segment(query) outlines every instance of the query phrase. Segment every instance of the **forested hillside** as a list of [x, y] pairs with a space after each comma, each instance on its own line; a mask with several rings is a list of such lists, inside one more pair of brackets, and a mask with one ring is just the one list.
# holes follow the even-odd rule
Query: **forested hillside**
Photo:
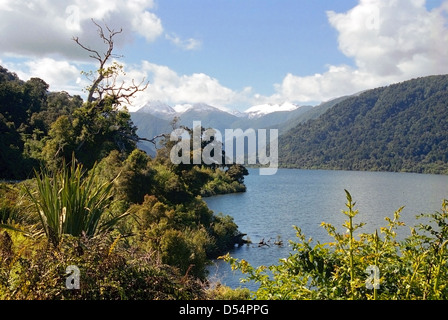
[[0, 144], [0, 178], [15, 179], [23, 179], [30, 173], [33, 166], [37, 165], [42, 156], [41, 152], [45, 144], [44, 137], [48, 137], [51, 125], [61, 116], [70, 116], [76, 108], [81, 107], [83, 100], [78, 96], [71, 96], [65, 92], [48, 92], [49, 85], [39, 78], [33, 78], [25, 82], [19, 79], [17, 75], [0, 66], [0, 131], [1, 135]]
[[286, 167], [362, 170], [399, 171], [434, 173], [448, 173], [448, 75], [425, 77], [367, 91], [342, 101], [318, 118], [296, 126], [285, 133], [279, 140], [279, 165]]

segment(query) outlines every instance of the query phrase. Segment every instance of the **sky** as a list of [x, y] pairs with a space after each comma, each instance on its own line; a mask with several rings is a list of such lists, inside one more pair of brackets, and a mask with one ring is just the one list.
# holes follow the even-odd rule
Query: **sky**
[[116, 61], [123, 65], [126, 74], [123, 78], [127, 83], [144, 80], [149, 82], [148, 89], [136, 95], [129, 110], [136, 110], [148, 102], [157, 100], [173, 105], [185, 103], [206, 103], [219, 108], [243, 111], [254, 105], [289, 102], [301, 105], [313, 105], [341, 96], [422, 76], [448, 73], [448, 0], [184, 0], [77, 0], [67, 1], [45, 0], [0, 0], [0, 64], [24, 80], [37, 76], [48, 83], [51, 91], [65, 91], [85, 97], [85, 88], [90, 83], [80, 72], [97, 69], [95, 61], [71, 39], [76, 36], [85, 45], [102, 52], [105, 48], [91, 19], [114, 30], [124, 29], [115, 39], [114, 53], [123, 56]]

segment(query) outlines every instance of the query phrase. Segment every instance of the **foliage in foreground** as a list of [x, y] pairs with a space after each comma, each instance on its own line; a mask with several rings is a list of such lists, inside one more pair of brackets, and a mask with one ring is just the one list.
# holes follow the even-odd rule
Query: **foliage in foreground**
[[339, 233], [333, 225], [326, 223], [321, 224], [335, 241], [327, 243], [314, 243], [312, 239], [307, 239], [300, 229], [296, 227], [298, 242], [291, 242], [293, 251], [288, 257], [280, 260], [278, 265], [254, 267], [244, 260], [238, 260], [227, 255], [223, 257], [235, 269], [241, 270], [248, 277], [241, 281], [255, 281], [260, 287], [251, 293], [253, 298], [258, 299], [370, 299], [380, 300], [393, 299], [408, 300], [431, 299], [448, 299], [448, 200], [443, 200], [442, 211], [418, 216], [426, 221], [410, 229], [412, 234], [403, 240], [397, 240], [397, 230], [405, 224], [400, 221], [401, 208], [395, 212], [393, 218], [386, 218], [387, 226], [371, 234], [358, 232], [363, 224], [355, 224], [354, 219], [358, 212], [350, 194], [347, 190], [347, 210], [342, 212], [348, 218], [343, 225], [345, 233]]
[[[119, 243], [124, 241], [120, 236], [96, 237], [96, 238], [64, 236], [56, 248], [45, 239], [38, 240], [28, 239], [17, 233], [2, 231], [0, 235], [0, 300], [8, 299], [21, 300], [64, 299], [102, 300], [145, 299], [149, 300], [196, 299], [205, 298], [203, 284], [197, 278], [179, 273], [179, 269], [162, 263], [156, 259], [154, 252], [146, 252], [126, 249]], [[70, 275], [67, 271], [69, 266], [76, 266], [80, 270], [79, 289], [67, 289], [67, 283]]]
[[[164, 164], [163, 159], [155, 160], [136, 149], [127, 158], [117, 151], [113, 152], [87, 172], [74, 158], [70, 165], [64, 165], [55, 171], [47, 170], [37, 171], [34, 179], [15, 184], [0, 184], [0, 285], [1, 299], [198, 299], [229, 295], [233, 292], [213, 291], [206, 292], [206, 268], [211, 258], [223, 253], [234, 245], [238, 229], [232, 218], [221, 214], [215, 215], [200, 197], [201, 188], [214, 172], [206, 168], [184, 168], [179, 172], [176, 167]], [[81, 270], [82, 280], [81, 290], [74, 293], [64, 289], [65, 267], [75, 265]], [[197, 176], [205, 178], [198, 182]]]

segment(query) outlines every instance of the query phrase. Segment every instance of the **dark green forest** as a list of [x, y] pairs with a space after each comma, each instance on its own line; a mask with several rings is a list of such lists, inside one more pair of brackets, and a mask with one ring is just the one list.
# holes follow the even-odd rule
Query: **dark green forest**
[[45, 159], [50, 144], [49, 140], [56, 135], [56, 126], [51, 125], [58, 120], [61, 124], [64, 119], [72, 118], [74, 111], [81, 108], [83, 102], [80, 96], [71, 96], [65, 92], [48, 92], [49, 85], [39, 78], [33, 78], [25, 82], [19, 79], [17, 75], [0, 66], [0, 130], [2, 139], [0, 141], [0, 178], [5, 179], [24, 179], [32, 173], [32, 168], [39, 165], [39, 161]]
[[279, 164], [284, 167], [356, 170], [394, 171], [448, 174], [448, 74], [414, 79], [400, 83], [367, 91], [339, 102], [318, 118], [310, 120], [291, 129], [279, 138]]

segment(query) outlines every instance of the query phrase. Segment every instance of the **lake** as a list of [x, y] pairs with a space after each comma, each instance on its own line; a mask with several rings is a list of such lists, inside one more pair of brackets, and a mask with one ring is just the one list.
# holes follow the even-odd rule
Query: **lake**
[[[317, 170], [279, 169], [276, 175], [268, 176], [260, 176], [257, 169], [249, 169], [249, 175], [244, 179], [248, 191], [244, 193], [215, 196], [204, 199], [212, 211], [232, 216], [242, 233], [246, 233], [252, 244], [233, 249], [230, 253], [232, 257], [246, 260], [254, 266], [278, 264], [278, 260], [287, 256], [291, 249], [287, 240], [295, 240], [294, 225], [300, 227], [307, 238], [312, 237], [315, 241], [325, 242], [330, 239], [324, 229], [320, 226], [323, 221], [332, 224], [342, 230], [342, 224], [346, 218], [341, 211], [345, 210], [346, 197], [344, 188], [350, 192], [359, 212], [355, 219], [355, 223], [364, 222], [363, 232], [373, 232], [386, 224], [385, 217], [393, 217], [394, 211], [405, 205], [400, 218], [406, 225], [400, 233], [404, 236], [410, 235], [409, 227], [417, 224], [415, 216], [421, 213], [431, 213], [441, 210], [442, 200], [448, 198], [448, 176], [406, 173], [372, 172]], [[218, 280], [231, 287], [248, 286], [240, 284], [241, 272], [232, 272], [228, 264], [218, 259], [209, 269], [211, 281]], [[283, 247], [273, 244], [278, 239], [283, 240]], [[259, 246], [261, 239], [269, 245]]]

